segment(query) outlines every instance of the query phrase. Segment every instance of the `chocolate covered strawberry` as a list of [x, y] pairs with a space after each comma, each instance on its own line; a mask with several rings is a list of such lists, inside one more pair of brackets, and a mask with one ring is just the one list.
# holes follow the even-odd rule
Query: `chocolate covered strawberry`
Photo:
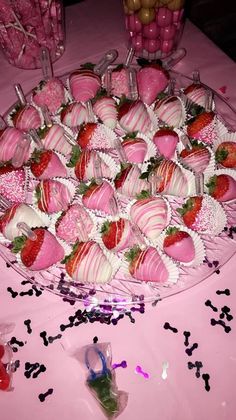
[[223, 202], [234, 199], [236, 199], [236, 181], [234, 178], [229, 175], [225, 174], [220, 174], [218, 175], [213, 175], [208, 181], [206, 185], [208, 189], [208, 193], [214, 198], [218, 201]]
[[12, 252], [16, 253], [20, 252], [21, 262], [29, 269], [35, 271], [43, 270], [48, 268], [55, 264], [64, 258], [64, 250], [57, 240], [55, 236], [44, 228], [36, 228], [32, 230], [34, 234], [35, 238], [31, 239], [23, 235], [16, 238], [13, 243], [14, 247], [13, 246]]
[[88, 116], [88, 111], [85, 105], [81, 103], [77, 102], [72, 102], [74, 103], [69, 103], [63, 106], [62, 111], [61, 109], [60, 116], [61, 122], [71, 128], [75, 128], [88, 121], [89, 115]]
[[157, 115], [159, 119], [170, 127], [178, 128], [182, 126], [184, 123], [186, 119], [186, 112], [182, 102], [178, 96], [171, 96], [165, 95], [163, 98], [163, 94], [160, 100], [157, 101], [155, 105], [154, 111], [156, 115]]
[[[0, 162], [7, 162], [11, 160], [14, 156], [17, 150], [18, 144], [19, 146], [24, 137], [22, 132], [14, 127], [6, 127], [5, 129], [1, 131], [0, 136]], [[29, 150], [24, 150], [24, 156], [23, 161], [25, 162], [29, 159], [30, 150], [28, 149]], [[21, 155], [22, 153], [22, 148], [21, 150]]]
[[67, 172], [65, 167], [56, 153], [51, 150], [35, 150], [31, 157], [30, 163], [30, 167], [31, 171], [35, 177], [42, 180], [47, 179], [54, 177], [67, 177]]
[[73, 148], [72, 155], [70, 161], [67, 165], [69, 167], [74, 168], [75, 176], [81, 181], [85, 182], [94, 179], [103, 177], [104, 178], [111, 178], [112, 176], [111, 171], [108, 165], [104, 162], [96, 151], [92, 150], [85, 150], [87, 149], [81, 151], [78, 147], [74, 146]]
[[122, 142], [122, 148], [123, 148], [128, 161], [132, 163], [143, 163], [145, 159], [145, 157], [147, 153], [148, 147], [146, 141], [139, 137], [138, 138], [136, 133], [130, 133], [125, 136], [123, 141]]
[[113, 147], [113, 141], [110, 136], [110, 133], [107, 132], [107, 130], [102, 124], [89, 122], [81, 126], [77, 138], [77, 142], [82, 149], [98, 149], [96, 150], [112, 149]]
[[166, 254], [171, 257], [178, 261], [186, 263], [192, 262], [195, 257], [195, 248], [193, 240], [189, 233], [180, 229], [176, 227], [171, 227], [167, 229], [163, 244], [163, 248]]
[[120, 125], [122, 129], [130, 133], [135, 131], [145, 133], [150, 130], [152, 125], [150, 117], [145, 106], [141, 100], [134, 101], [125, 99], [120, 102], [118, 109], [118, 120]]
[[193, 83], [186, 87], [183, 92], [186, 96], [194, 103], [202, 107], [205, 107], [206, 105], [207, 96], [206, 89], [199, 83]]
[[164, 127], [165, 128], [161, 128], [154, 134], [153, 139], [152, 139], [158, 150], [159, 154], [163, 156], [167, 159], [169, 159], [173, 158], [175, 153], [177, 144], [179, 140], [179, 136], [178, 135], [173, 129]]
[[40, 115], [37, 109], [31, 105], [26, 105], [24, 106], [18, 106], [14, 109], [10, 115], [12, 122], [13, 125], [18, 129], [22, 131], [27, 131], [34, 128], [36, 129], [40, 127], [41, 125], [41, 120]]
[[107, 283], [111, 280], [112, 276], [112, 268], [110, 263], [97, 243], [93, 241], [87, 242], [79, 242], [74, 245], [72, 253], [66, 257], [64, 261], [66, 270], [70, 277], [77, 282], [82, 283]]
[[168, 280], [169, 274], [167, 269], [160, 255], [157, 250], [153, 247], [149, 247], [142, 251], [138, 246], [136, 246], [129, 250], [125, 255], [129, 263], [129, 271], [132, 277], [136, 278], [135, 279], [147, 282], [158, 282], [162, 283]]
[[67, 156], [71, 153], [72, 147], [70, 143], [67, 140], [66, 134], [64, 128], [58, 124], [54, 124], [50, 127], [46, 127], [42, 129], [37, 130], [37, 133], [42, 142], [45, 149], [49, 150], [53, 150], [63, 154]]
[[141, 170], [135, 165], [129, 164], [125, 165], [121, 165], [121, 169], [120, 173], [118, 173], [114, 181], [116, 189], [120, 194], [124, 194], [128, 197], [134, 197], [142, 191], [144, 190], [149, 191], [150, 189], [150, 185], [147, 180], [142, 179], [140, 178], [141, 174]]
[[80, 69], [75, 71], [70, 74], [69, 79], [69, 85], [71, 93], [74, 99], [79, 102], [85, 102], [88, 100], [93, 99], [96, 95], [101, 86], [101, 81], [99, 76], [95, 74], [91, 68], [85, 68], [89, 66], [83, 65]]
[[112, 222], [107, 221], [102, 225], [101, 232], [101, 237], [103, 242], [107, 249], [112, 250], [118, 252], [133, 245], [134, 245], [136, 239], [131, 225], [130, 221], [126, 219], [121, 218], [116, 221], [110, 221]]
[[182, 208], [177, 209], [177, 210], [182, 217], [183, 222], [186, 226], [195, 230], [194, 227], [195, 223], [199, 217], [199, 213], [202, 207], [203, 200], [203, 196], [196, 196], [194, 197], [190, 197], [182, 207]]
[[129, 75], [126, 67], [125, 67], [121, 64], [116, 67], [111, 73], [111, 90], [113, 95], [119, 97], [125, 96], [128, 97], [130, 92], [129, 85]]
[[78, 204], [74, 204], [69, 206], [67, 210], [63, 212], [57, 220], [55, 226], [56, 233], [59, 238], [69, 243], [74, 243], [79, 240], [81, 241], [85, 238], [87, 239], [93, 228], [94, 227], [94, 223], [90, 216], [83, 206]]
[[187, 133], [190, 138], [196, 139], [208, 144], [212, 144], [215, 138], [214, 125], [215, 118], [215, 114], [211, 111], [212, 112], [208, 112], [204, 111], [188, 122], [187, 129]]
[[235, 169], [236, 167], [236, 142], [230, 141], [224, 141], [226, 142], [222, 142], [217, 148], [215, 154], [217, 163], [218, 163], [224, 167], [228, 168], [232, 168]]
[[112, 129], [115, 129], [117, 122], [117, 109], [115, 100], [112, 97], [108, 96], [104, 90], [102, 90], [96, 97], [93, 106], [93, 110], [96, 116], [108, 127]]
[[72, 199], [72, 195], [68, 187], [61, 182], [54, 180], [43, 180], [36, 186], [36, 193], [38, 208], [42, 211], [49, 214], [59, 212], [67, 209]]
[[180, 156], [181, 161], [183, 165], [193, 170], [193, 172], [200, 174], [200, 173], [204, 172], [208, 165], [210, 161], [211, 156], [209, 151], [205, 145], [196, 141], [192, 141], [191, 144], [192, 148], [186, 148], [181, 151]]
[[8, 200], [13, 203], [18, 203], [26, 201], [26, 174], [24, 169], [20, 168], [16, 169], [9, 163], [0, 166], [0, 194]]
[[33, 92], [33, 99], [34, 103], [40, 107], [46, 106], [50, 112], [54, 114], [61, 106], [65, 101], [65, 92], [63, 84], [58, 78], [52, 78], [47, 81], [44, 80], [40, 82], [36, 88]]
[[115, 192], [111, 185], [107, 182], [105, 180], [98, 184], [94, 181], [88, 185], [80, 184], [80, 192], [82, 195], [82, 201], [85, 206], [89, 209], [100, 211], [110, 215], [114, 215], [117, 214], [117, 206], [115, 196]]
[[138, 71], [137, 76], [138, 91], [141, 100], [148, 105], [151, 105], [155, 100], [160, 92], [164, 91], [167, 86], [169, 82], [169, 75], [167, 71], [157, 64], [149, 64], [146, 65]]

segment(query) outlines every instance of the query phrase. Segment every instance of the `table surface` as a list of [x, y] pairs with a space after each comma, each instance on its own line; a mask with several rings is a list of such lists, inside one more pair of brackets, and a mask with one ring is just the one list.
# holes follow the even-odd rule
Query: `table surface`
[[[219, 319], [222, 306], [229, 306], [234, 317], [236, 286], [234, 277], [236, 260], [234, 256], [219, 272], [191, 289], [160, 302], [154, 307], [146, 306], [144, 314], [134, 313], [135, 323], [131, 323], [127, 315], [116, 325], [105, 325], [98, 322], [79, 325], [61, 332], [60, 325], [69, 323], [68, 319], [80, 307], [77, 303], [73, 305], [48, 292], [25, 294], [32, 287], [2, 261], [0, 263], [0, 324], [13, 323], [15, 329], [5, 338], [9, 340], [13, 336], [21, 342], [21, 346], [15, 344], [14, 360], [20, 360], [20, 366], [14, 374], [12, 392], [0, 392], [1, 418], [11, 420], [32, 420], [32, 415], [39, 420], [67, 420], [75, 418], [103, 420], [104, 416], [98, 405], [85, 386], [85, 370], [72, 354], [75, 350], [92, 343], [95, 336], [102, 342], [111, 342], [113, 363], [127, 362], [127, 368], [116, 369], [117, 388], [128, 393], [128, 404], [119, 418], [125, 420], [146, 418], [150, 420], [210, 420], [233, 420], [236, 406], [234, 387], [234, 381], [236, 373], [235, 320], [230, 321], [231, 332], [226, 334], [221, 325], [211, 326], [211, 318]], [[54, 66], [54, 75], [61, 75], [77, 67], [82, 62], [99, 60], [106, 50], [113, 48], [118, 49], [120, 62], [126, 57], [123, 20], [120, 2], [113, 2], [112, 7], [109, 0], [99, 0], [94, 8], [94, 0], [86, 1], [66, 9], [67, 40], [65, 54]], [[188, 75], [195, 69], [199, 67], [202, 81], [217, 90], [225, 86], [230, 103], [236, 107], [235, 64], [194, 26], [187, 21], [181, 43], [187, 50], [187, 57], [174, 68]], [[41, 79], [40, 70], [30, 71], [17, 69], [9, 65], [1, 55], [0, 102], [0, 113], [4, 113], [15, 100], [12, 83], [20, 83], [26, 93]], [[25, 378], [25, 362], [44, 364], [47, 369], [36, 378]], [[201, 374], [209, 374], [210, 392], [206, 391], [203, 378], [195, 375], [196, 369], [188, 369], [188, 362], [202, 361]], [[198, 344], [190, 357], [186, 352], [187, 348], [184, 344], [184, 331], [190, 331], [189, 345]], [[45, 330], [48, 336], [56, 337], [60, 333], [62, 337], [45, 346], [40, 335]], [[45, 392], [52, 387], [54, 392], [41, 403], [37, 395]], [[148, 379], [134, 372], [137, 365], [150, 375]], [[168, 362], [167, 379], [162, 379], [162, 362]], [[176, 333], [162, 328], [166, 321], [177, 329]], [[205, 303], [208, 298], [218, 310], [215, 314]], [[27, 318], [31, 320], [32, 333], [28, 332], [24, 322]], [[221, 290], [230, 289], [230, 296], [216, 294], [216, 290]], [[16, 292], [16, 297], [12, 297], [9, 287]]]

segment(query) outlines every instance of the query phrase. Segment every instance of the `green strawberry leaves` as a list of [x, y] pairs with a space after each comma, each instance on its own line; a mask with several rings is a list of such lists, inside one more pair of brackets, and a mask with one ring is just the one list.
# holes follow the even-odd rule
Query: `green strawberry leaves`
[[127, 261], [131, 262], [138, 256], [141, 251], [140, 247], [137, 245], [135, 245], [135, 246], [125, 253], [125, 257]]
[[13, 249], [12, 247], [11, 251], [16, 254], [20, 252], [24, 246], [25, 243], [27, 239], [28, 238], [24, 235], [16, 237], [12, 243], [13, 245]]
[[79, 147], [77, 146], [73, 146], [72, 148], [72, 152], [70, 160], [66, 165], [68, 167], [72, 168], [76, 166], [76, 164], [80, 157], [81, 153], [81, 151]]

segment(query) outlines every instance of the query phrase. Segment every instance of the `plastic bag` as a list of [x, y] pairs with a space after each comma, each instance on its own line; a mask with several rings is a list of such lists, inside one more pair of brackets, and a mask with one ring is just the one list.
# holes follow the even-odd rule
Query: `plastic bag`
[[14, 326], [14, 324], [0, 324], [0, 391], [10, 391], [12, 388], [12, 374], [14, 370], [13, 355], [12, 349], [5, 339], [5, 334], [7, 334], [13, 330]]
[[115, 371], [111, 368], [112, 362], [111, 347], [109, 343], [96, 343], [83, 347], [75, 356], [88, 371], [86, 382], [87, 386], [99, 403], [103, 411], [107, 418], [116, 418], [126, 407], [128, 399], [128, 395], [126, 392], [120, 391], [118, 389], [115, 378]]

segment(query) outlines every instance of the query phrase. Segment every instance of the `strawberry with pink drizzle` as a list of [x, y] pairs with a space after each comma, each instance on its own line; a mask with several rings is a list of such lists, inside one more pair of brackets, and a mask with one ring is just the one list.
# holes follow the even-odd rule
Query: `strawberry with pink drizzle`
[[41, 118], [39, 112], [36, 108], [31, 105], [26, 105], [24, 106], [18, 106], [11, 112], [10, 116], [13, 126], [14, 126], [18, 129], [24, 132], [34, 128], [34, 129], [38, 129], [41, 125], [42, 123]]
[[71, 73], [69, 77], [69, 85], [71, 93], [74, 99], [79, 102], [85, 102], [95, 97], [97, 93], [101, 86], [101, 81], [99, 76], [94, 73], [92, 69], [86, 69], [84, 66], [77, 70]]
[[180, 229], [176, 227], [171, 227], [167, 229], [163, 244], [163, 248], [166, 254], [176, 260], [181, 262], [188, 263], [194, 260], [195, 256], [195, 248], [193, 240], [189, 233]]
[[13, 203], [18, 203], [25, 202], [26, 198], [26, 184], [27, 182], [26, 177], [26, 173], [24, 168], [14, 168], [11, 164], [7, 164], [0, 167], [0, 194], [8, 200]]
[[[13, 157], [16, 151], [18, 144], [22, 141], [23, 137], [23, 133], [19, 130], [14, 127], [7, 127], [1, 132], [0, 137], [0, 160], [1, 162], [5, 162], [10, 161]], [[24, 162], [28, 161], [30, 151], [28, 150], [25, 151]]]
[[117, 215], [117, 206], [115, 196], [115, 192], [111, 185], [107, 181], [103, 181], [99, 184], [94, 181], [88, 185], [80, 184], [80, 193], [84, 195], [82, 195], [82, 201], [85, 207], [92, 210], [99, 211], [105, 213], [109, 215]]
[[128, 133], [123, 139], [122, 144], [122, 148], [123, 148], [128, 161], [132, 163], [143, 163], [148, 150], [147, 143], [142, 138], [138, 137], [137, 137], [136, 133]]
[[56, 235], [61, 239], [68, 243], [74, 243], [79, 240], [82, 241], [84, 237], [88, 236], [91, 232], [94, 226], [94, 224], [90, 216], [85, 209], [81, 205], [77, 204], [73, 204], [64, 212], [61, 215], [58, 219], [55, 226], [56, 231]]
[[152, 125], [151, 120], [146, 108], [142, 101], [139, 100], [135, 101], [125, 99], [124, 102], [122, 99], [118, 108], [118, 120], [121, 128], [128, 132], [136, 132], [134, 131], [145, 133], [152, 129]]
[[154, 282], [163, 283], [167, 281], [169, 277], [169, 273], [160, 255], [157, 250], [153, 247], [148, 247], [144, 250], [141, 250], [137, 245], [128, 251], [125, 255], [129, 263], [129, 271], [132, 277], [138, 280], [146, 282]]
[[205, 107], [206, 103], [207, 96], [206, 89], [201, 84], [197, 83], [192, 83], [192, 84], [185, 88], [184, 91], [185, 96], [192, 102], [202, 107]]
[[48, 150], [54, 150], [67, 156], [71, 153], [72, 149], [72, 147], [67, 140], [65, 133], [65, 130], [60, 125], [56, 124], [55, 124], [50, 127], [46, 127], [42, 129], [37, 130], [37, 132], [39, 136], [42, 141], [44, 148]]
[[65, 210], [67, 209], [73, 197], [68, 187], [61, 182], [54, 180], [43, 180], [37, 185], [36, 190], [37, 204], [39, 209], [44, 212], [50, 214]]
[[193, 170], [195, 173], [200, 174], [205, 171], [205, 170], [209, 164], [211, 156], [209, 150], [203, 144], [196, 141], [192, 141], [191, 143], [192, 147], [191, 149], [187, 148], [183, 149], [180, 154], [180, 158], [183, 165]]
[[184, 123], [186, 119], [186, 112], [184, 108], [183, 104], [179, 97], [175, 96], [165, 96], [165, 97], [157, 101], [154, 110], [155, 113], [161, 121], [171, 127], [177, 128], [181, 127]]
[[15, 204], [6, 210], [3, 215], [0, 216], [0, 231], [4, 237], [11, 241], [16, 237], [21, 235], [21, 232], [17, 226], [18, 223], [25, 222], [30, 228], [39, 226], [37, 227], [45, 226], [45, 223], [35, 211], [35, 210], [26, 204], [22, 203], [23, 204]]
[[15, 254], [16, 253], [20, 252], [20, 257], [23, 264], [29, 269], [33, 271], [37, 271], [44, 270], [50, 267], [58, 262], [64, 258], [64, 250], [57, 240], [55, 236], [44, 228], [33, 228], [32, 230], [36, 238], [32, 239], [28, 238], [24, 235], [15, 238], [14, 242], [14, 246], [12, 250]]
[[57, 154], [51, 150], [35, 150], [31, 157], [30, 162], [30, 167], [31, 171], [35, 177], [41, 180], [45, 179], [49, 179], [55, 177], [67, 177], [67, 171], [65, 166], [62, 162]]
[[126, 165], [121, 164], [121, 171], [116, 177], [114, 183], [115, 181], [115, 186], [118, 192], [128, 197], [134, 198], [137, 194], [141, 193], [141, 191], [145, 190], [149, 191], [150, 189], [150, 185], [146, 180], [142, 179], [140, 179], [141, 174], [141, 170], [135, 165], [130, 164]]
[[117, 110], [116, 103], [113, 97], [107, 96], [106, 91], [102, 90], [103, 91], [99, 92], [95, 99], [95, 101], [93, 105], [93, 110], [95, 114], [105, 125], [111, 129], [115, 129], [117, 122]]
[[130, 212], [130, 216], [132, 220], [139, 228], [144, 235], [149, 239], [153, 241], [156, 241], [160, 234], [167, 225], [168, 223], [168, 210], [167, 205], [165, 201], [162, 197], [151, 197], [150, 194], [145, 191], [138, 195], [138, 199], [132, 206]]
[[112, 178], [112, 174], [110, 169], [108, 165], [104, 162], [96, 151], [92, 150], [88, 150], [86, 149], [81, 151], [78, 147], [74, 146], [73, 147], [72, 155], [70, 161], [67, 165], [69, 167], [74, 168], [75, 175], [78, 180], [86, 182], [92, 179], [96, 179], [98, 177], [108, 178]]
[[47, 81], [41, 81], [33, 92], [33, 100], [36, 105], [40, 107], [47, 106], [48, 110], [53, 114], [60, 108], [65, 101], [65, 91], [62, 81], [57, 78], [52, 78]]
[[81, 283], [91, 283], [104, 284], [109, 282], [112, 278], [112, 267], [110, 263], [97, 243], [93, 241], [86, 242], [80, 242], [76, 243], [71, 254], [64, 259], [66, 271], [74, 281]]
[[121, 218], [116, 221], [107, 221], [102, 225], [101, 232], [101, 236], [103, 243], [107, 249], [117, 252], [119, 252], [125, 249], [134, 245], [137, 241], [136, 237], [131, 224], [129, 220]]
[[158, 130], [154, 135], [152, 139], [157, 148], [159, 153], [167, 159], [172, 159], [174, 156], [179, 138], [178, 134], [172, 129], [171, 128], [163, 127]]
[[89, 118], [88, 111], [85, 105], [79, 102], [75, 102], [68, 104], [64, 105], [60, 113], [60, 116], [61, 122], [71, 128], [75, 128], [88, 121]]
[[158, 94], [165, 90], [169, 82], [169, 75], [167, 71], [163, 69], [160, 65], [156, 64], [147, 64], [142, 68], [138, 70], [137, 76], [137, 80], [139, 95], [141, 100], [148, 105], [151, 105], [156, 99]]

